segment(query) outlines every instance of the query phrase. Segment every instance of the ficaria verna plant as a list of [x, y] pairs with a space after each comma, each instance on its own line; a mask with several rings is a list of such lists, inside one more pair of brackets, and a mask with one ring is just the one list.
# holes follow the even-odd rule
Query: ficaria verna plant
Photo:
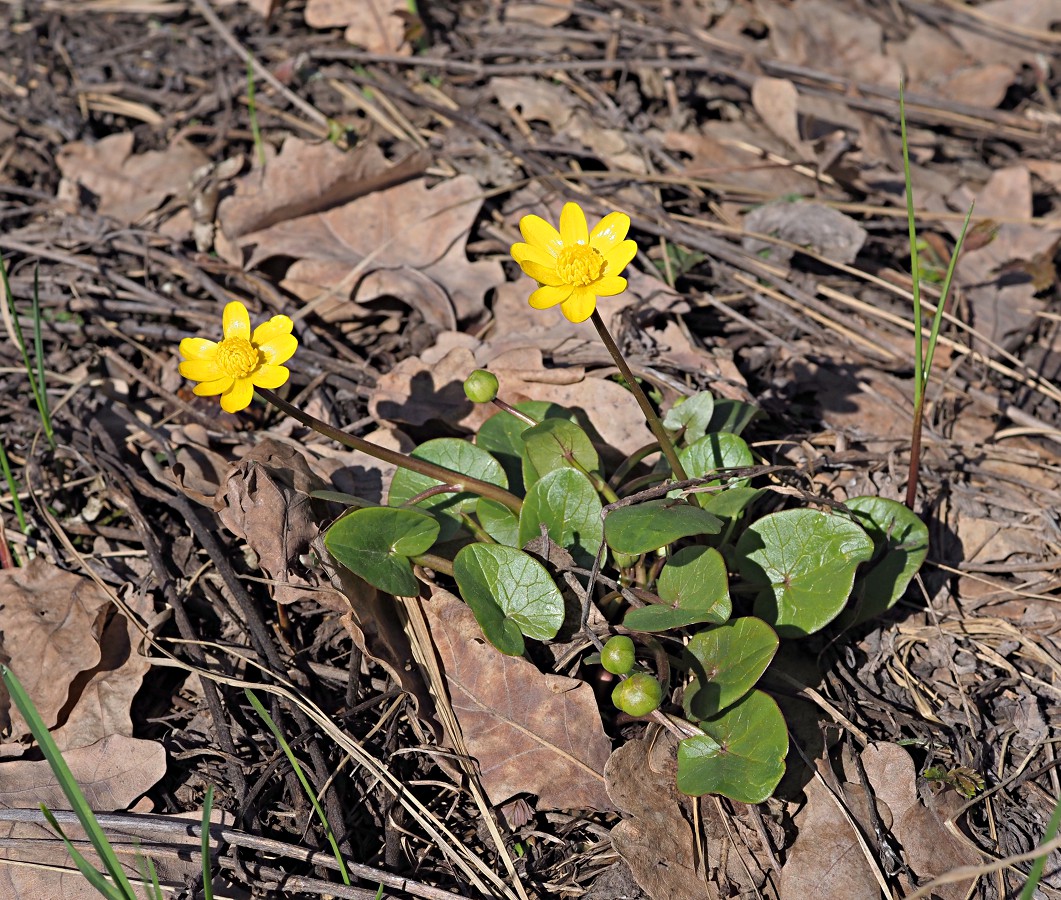
[[751, 804], [771, 797], [785, 770], [789, 731], [772, 691], [782, 684], [769, 671], [782, 640], [797, 643], [826, 628], [846, 627], [884, 612], [900, 598], [925, 558], [928, 540], [925, 525], [901, 503], [872, 496], [851, 498], [843, 507], [793, 507], [789, 498], [774, 491], [741, 433], [759, 412], [753, 406], [701, 392], [671, 406], [661, 419], [596, 311], [596, 302], [626, 290], [622, 272], [637, 252], [628, 215], [613, 211], [590, 230], [581, 207], [567, 203], [557, 229], [538, 216], [524, 216], [511, 256], [538, 285], [528, 297], [535, 309], [556, 307], [572, 322], [592, 322], [656, 440], [620, 463], [580, 414], [556, 404], [534, 401], [510, 405], [497, 395], [498, 379], [485, 370], [470, 373], [465, 387], [470, 400], [497, 406], [472, 440], [441, 438], [427, 441], [405, 456], [322, 423], [273, 393], [289, 376], [284, 364], [297, 348], [289, 319], [278, 315], [251, 331], [246, 309], [238, 302], [226, 306], [222, 342], [190, 337], [181, 342], [181, 373], [199, 383], [195, 393], [220, 396], [223, 409], [236, 412], [249, 405], [254, 391], [286, 413], [336, 441], [398, 466], [384, 506], [362, 502], [328, 527], [324, 544], [337, 561], [382, 591], [401, 597], [418, 594], [421, 578], [442, 579], [466, 601], [488, 641], [504, 654], [523, 655], [528, 641], [552, 642], [559, 633], [584, 635], [587, 671], [616, 680], [611, 702], [627, 715], [649, 717], [679, 739], [677, 785], [689, 795], [716, 793]]

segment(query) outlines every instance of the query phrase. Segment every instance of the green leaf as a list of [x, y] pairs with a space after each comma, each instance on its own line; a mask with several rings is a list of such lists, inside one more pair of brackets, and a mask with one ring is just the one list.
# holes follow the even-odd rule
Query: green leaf
[[728, 577], [724, 560], [717, 550], [699, 546], [684, 548], [669, 558], [657, 581], [657, 594], [669, 605], [655, 604], [628, 611], [622, 624], [630, 630], [647, 632], [667, 630], [698, 623], [722, 623], [728, 620], [733, 610], [728, 588]]
[[612, 510], [607, 516], [604, 525], [604, 534], [608, 544], [614, 551], [627, 554], [639, 554], [657, 549], [682, 538], [700, 534], [717, 534], [724, 523], [717, 517], [685, 502], [667, 499], [658, 499]]
[[702, 508], [725, 520], [736, 520], [752, 502], [753, 503], [765, 491], [762, 489], [739, 484], [713, 493], [699, 493]]
[[[708, 434], [680, 452], [679, 457], [682, 464], [690, 478], [706, 477], [712, 475], [721, 468], [754, 466], [754, 458], [746, 442], [735, 434], [723, 432], [715, 434]], [[726, 477], [726, 481], [736, 484], [745, 484], [748, 479], [734, 480]], [[722, 480], [715, 480], [707, 484], [721, 484]]]
[[715, 401], [713, 415], [706, 429], [707, 433], [726, 432], [739, 435], [751, 422], [761, 414], [760, 409], [753, 405], [740, 401], [728, 399], [719, 399]]
[[[499, 462], [483, 449], [464, 440], [453, 438], [428, 440], [413, 451], [410, 456], [429, 461], [486, 482], [507, 488], [508, 480]], [[436, 516], [441, 527], [439, 541], [448, 541], [457, 536], [462, 527], [460, 515], [474, 511], [478, 496], [469, 492], [459, 492], [434, 495], [416, 504], [417, 508]], [[443, 483], [437, 480], [405, 468], [398, 468], [393, 477], [388, 496], [388, 505], [395, 507], [403, 505], [414, 497]]]
[[415, 596], [418, 591], [418, 584], [408, 558], [425, 552], [434, 544], [440, 533], [439, 523], [428, 514], [415, 510], [384, 507], [368, 507], [353, 512], [337, 520], [328, 530], [325, 537], [325, 547], [340, 563], [382, 591], [399, 596]]
[[768, 515], [751, 524], [738, 541], [735, 549], [739, 571], [752, 587], [758, 590], [753, 613], [774, 626], [782, 638], [800, 637], [820, 630], [840, 613], [850, 595], [857, 566], [871, 557], [874, 545], [863, 529], [845, 517], [811, 509], [790, 509]]
[[687, 652], [695, 662], [691, 666], [695, 680], [685, 689], [684, 704], [687, 715], [694, 719], [709, 719], [739, 700], [757, 683], [772, 661], [779, 645], [778, 635], [768, 624], [757, 618], [744, 617], [720, 626], [700, 631], [690, 639]]
[[[512, 491], [521, 496], [525, 490], [521, 468], [524, 448], [522, 433], [532, 426], [509, 413], [502, 411], [488, 418], [480, 427], [475, 440], [477, 446], [487, 451], [498, 460], [505, 472]], [[552, 418], [572, 419], [574, 414], [558, 404], [541, 401], [527, 401], [514, 404], [514, 408], [534, 419], [541, 421]]]
[[715, 402], [713, 395], [706, 390], [679, 401], [669, 409], [663, 419], [664, 428], [676, 432], [685, 429], [681, 439], [686, 446], [690, 445], [705, 435], [714, 412]]
[[454, 559], [454, 573], [463, 598], [467, 602], [487, 639], [501, 652], [511, 655], [521, 655], [525, 648], [523, 635], [539, 640], [547, 640], [555, 637], [564, 619], [564, 599], [548, 572], [537, 560], [517, 549], [497, 544], [474, 543], [463, 548]]
[[854, 514], [873, 542], [874, 548], [871, 565], [861, 572], [855, 587], [855, 596], [858, 602], [845, 612], [845, 625], [850, 625], [876, 617], [892, 607], [902, 596], [925, 560], [929, 547], [929, 534], [927, 526], [903, 504], [893, 500], [872, 496], [861, 496], [848, 500], [846, 505]]
[[564, 419], [554, 418], [544, 420], [538, 425], [528, 429], [522, 433], [527, 458], [539, 477], [560, 468], [580, 468], [586, 472], [598, 472], [600, 465], [599, 458], [588, 435], [575, 423]]
[[519, 545], [524, 546], [528, 542], [541, 536], [540, 524], [544, 523], [552, 540], [569, 551], [579, 565], [591, 566], [603, 540], [602, 507], [599, 496], [587, 477], [576, 469], [560, 468], [547, 473], [529, 490], [523, 504], [519, 520]]
[[487, 534], [499, 543], [513, 547], [519, 547], [519, 521], [517, 517], [509, 508], [498, 502], [481, 496], [476, 505], [476, 515], [480, 524]]
[[685, 794], [695, 796], [711, 793], [720, 794], [739, 802], [753, 804], [763, 802], [771, 796], [785, 771], [784, 759], [788, 749], [788, 738], [785, 721], [775, 701], [762, 691], [755, 690], [716, 717], [700, 723], [706, 735], [688, 738], [680, 742], [678, 752], [677, 787]]

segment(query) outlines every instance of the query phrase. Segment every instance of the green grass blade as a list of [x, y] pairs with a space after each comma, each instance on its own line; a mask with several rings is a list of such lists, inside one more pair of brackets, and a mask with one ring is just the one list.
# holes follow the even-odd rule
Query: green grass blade
[[908, 235], [911, 265], [913, 312], [915, 344], [914, 362], [915, 370], [915, 406], [919, 405], [924, 387], [924, 348], [921, 334], [922, 320], [920, 285], [920, 261], [917, 249], [917, 241], [914, 199], [911, 175], [908, 137], [906, 119], [904, 82], [900, 79], [899, 90], [899, 111], [908, 225]]
[[260, 165], [263, 169], [266, 164], [266, 157], [257, 115], [253, 58], [248, 53], [246, 72], [248, 113], [254, 144]]
[[210, 848], [210, 827], [214, 790], [213, 785], [209, 785], [204, 800], [201, 833], [201, 853], [204, 900], [213, 900], [212, 885], [212, 872]]
[[[53, 450], [56, 446], [46, 399], [44, 395], [43, 375], [38, 382], [37, 370], [30, 362], [26, 343], [18, 317], [18, 313], [12, 293], [5, 263], [0, 258], [0, 283], [3, 287], [16, 338], [30, 384], [30, 388], [41, 419], [46, 438]], [[35, 318], [35, 326], [39, 329], [39, 313]], [[35, 292], [35, 298], [39, 295]]]
[[35, 706], [16, 676], [6, 665], [0, 664], [0, 674], [12, 700], [25, 720], [93, 847], [117, 887], [124, 893], [120, 896], [135, 900], [134, 891], [114, 850], [107, 838]]
[[288, 743], [272, 718], [256, 696], [248, 689], [244, 689], [249, 701], [275, 737], [288, 759], [315, 811], [325, 830], [327, 838], [339, 867], [344, 884], [348, 886], [351, 884], [348, 872], [336, 841], [334, 834], [310, 784]]
[[93, 888], [104, 897], [110, 900], [136, 900], [134, 895], [125, 895], [90, 864], [69, 839], [50, 810], [41, 803], [40, 808], [45, 818], [54, 831], [59, 834], [76, 866]]
[[0, 442], [0, 466], [12, 497], [12, 503], [22, 534], [28, 534], [29, 529], [18, 494], [18, 487], [10, 467], [9, 460], [2, 442]]
[[[1020, 895], [1020, 900], [1032, 900], [1043, 874], [1048, 855], [1048, 853], [1035, 859], [1029, 871], [1029, 875]], [[1059, 798], [1044, 832], [1040, 845], [1045, 844], [1053, 840], [1061, 826], [1061, 798]]]
[[927, 388], [943, 315], [950, 289], [956, 264], [964, 242], [975, 204], [970, 204], [954, 249], [950, 259], [932, 324], [923, 371], [923, 388]]
[[32, 314], [35, 358], [38, 384], [41, 401], [40, 413], [45, 426], [46, 433], [53, 434], [50, 408], [45, 387], [45, 375], [43, 341], [39, 296], [39, 263], [34, 268], [34, 282], [32, 298]]

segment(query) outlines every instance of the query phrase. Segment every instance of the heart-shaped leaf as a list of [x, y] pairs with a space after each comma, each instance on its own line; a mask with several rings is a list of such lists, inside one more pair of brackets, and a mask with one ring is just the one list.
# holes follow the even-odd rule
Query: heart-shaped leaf
[[[709, 434], [682, 450], [678, 457], [690, 478], [711, 476], [720, 468], [747, 467], [754, 465], [754, 458], [746, 442], [735, 434], [723, 432]], [[748, 479], [736, 480], [725, 478], [727, 482], [731, 481], [735, 484], [745, 484]], [[720, 479], [707, 484], [721, 484]]]
[[480, 524], [489, 536], [499, 543], [513, 547], [519, 547], [519, 521], [517, 517], [509, 508], [498, 502], [481, 496], [476, 505], [476, 515]]
[[657, 593], [666, 604], [655, 604], [628, 611], [622, 624], [630, 630], [649, 632], [666, 630], [699, 623], [723, 623], [729, 619], [732, 609], [725, 562], [717, 550], [704, 547], [685, 547], [669, 558], [657, 581]]
[[408, 558], [426, 552], [435, 542], [439, 534], [439, 524], [432, 516], [415, 510], [383, 507], [367, 507], [343, 516], [330, 527], [325, 536], [325, 546], [335, 559], [378, 589], [397, 596], [416, 596], [418, 584]]
[[706, 433], [726, 432], [739, 435], [760, 413], [759, 407], [740, 401], [728, 399], [719, 399], [715, 401], [713, 414], [706, 428]]
[[750, 586], [758, 590], [754, 605], [755, 614], [774, 626], [782, 638], [800, 637], [818, 631], [838, 615], [850, 596], [857, 566], [871, 557], [874, 545], [863, 529], [845, 517], [811, 509], [790, 509], [767, 515], [750, 525], [738, 541], [735, 550], [739, 570]]
[[722, 520], [710, 513], [682, 501], [667, 499], [658, 499], [612, 510], [607, 516], [604, 525], [604, 535], [609, 546], [616, 552], [634, 555], [652, 551], [685, 537], [701, 534], [717, 534], [723, 525]]
[[772, 661], [779, 645], [777, 634], [768, 624], [754, 617], [744, 617], [720, 626], [700, 631], [690, 639], [687, 651], [692, 660], [693, 682], [686, 688], [684, 703], [687, 714], [693, 719], [709, 719], [741, 698], [757, 683]]
[[[427, 441], [411, 452], [413, 457], [426, 460], [463, 474], [503, 487], [508, 487], [507, 477], [499, 462], [483, 449], [464, 440], [452, 438], [442, 438]], [[419, 502], [417, 508], [430, 513], [438, 519], [441, 528], [439, 541], [447, 541], [455, 537], [461, 529], [460, 513], [472, 513], [479, 496], [468, 492], [435, 494]], [[398, 468], [392, 480], [388, 496], [388, 506], [400, 506], [429, 489], [439, 486], [442, 482], [409, 469]]]
[[711, 493], [698, 494], [702, 508], [726, 520], [736, 520], [751, 503], [764, 493], [763, 489], [750, 487], [746, 485], [738, 485]]
[[568, 550], [579, 565], [591, 566], [603, 539], [602, 506], [599, 496], [590, 481], [583, 473], [571, 468], [558, 468], [545, 475], [530, 488], [524, 501], [519, 519], [519, 545], [524, 546], [530, 541], [541, 536], [541, 524], [545, 524], [549, 536], [555, 543]]
[[664, 428], [675, 432], [683, 430], [682, 442], [687, 446], [702, 438], [706, 433], [715, 408], [715, 399], [709, 391], [703, 391], [681, 400], [670, 408], [663, 419]]
[[[524, 450], [522, 433], [532, 426], [508, 412], [502, 411], [488, 418], [480, 427], [475, 440], [476, 445], [493, 455], [503, 467], [513, 492], [522, 495], [524, 488], [522, 472], [522, 457]], [[525, 401], [514, 405], [515, 409], [540, 422], [550, 418], [572, 419], [574, 413], [557, 404], [543, 401]]]
[[788, 736], [785, 721], [775, 701], [762, 691], [754, 690], [743, 699], [714, 718], [699, 723], [706, 735], [688, 738], [680, 742], [678, 752], [677, 787], [684, 793], [694, 797], [715, 792], [739, 802], [753, 804], [762, 802], [770, 797], [785, 772], [784, 759], [788, 750]]
[[929, 532], [925, 523], [904, 505], [896, 501], [873, 496], [861, 496], [848, 500], [846, 505], [854, 514], [874, 543], [872, 564], [861, 572], [856, 583], [854, 595], [857, 601], [845, 613], [844, 625], [851, 625], [876, 617], [892, 607], [902, 596], [925, 560], [929, 547]]
[[543, 641], [555, 637], [564, 619], [564, 599], [548, 572], [535, 558], [517, 549], [497, 544], [472, 543], [462, 548], [454, 558], [454, 574], [463, 598], [468, 604], [488, 641], [502, 652], [511, 655], [521, 655], [525, 648], [523, 635]]
[[589, 472], [597, 472], [600, 466], [599, 457], [588, 435], [575, 423], [565, 419], [553, 418], [545, 420], [522, 433], [527, 458], [539, 477], [559, 468], [574, 468]]

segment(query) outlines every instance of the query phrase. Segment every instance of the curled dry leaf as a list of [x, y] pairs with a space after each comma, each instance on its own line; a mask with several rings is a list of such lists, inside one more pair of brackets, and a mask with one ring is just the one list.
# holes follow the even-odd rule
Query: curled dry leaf
[[468, 606], [446, 590], [435, 588], [423, 605], [447, 683], [449, 697], [470, 753], [477, 760], [482, 781], [492, 803], [498, 806], [518, 794], [538, 795], [540, 809], [610, 809], [612, 805], [604, 788], [603, 771], [612, 746], [603, 729], [596, 700], [589, 684], [562, 676], [544, 674], [525, 659], [501, 655], [485, 639]]
[[188, 193], [193, 173], [209, 162], [208, 158], [192, 144], [180, 140], [165, 150], [133, 154], [134, 135], [131, 131], [108, 136], [95, 143], [73, 142], [62, 148], [55, 158], [64, 177], [59, 189], [60, 197], [69, 198], [79, 207], [81, 191], [86, 191], [97, 197], [97, 212], [130, 224], [139, 222], [145, 215], [155, 210], [169, 197], [183, 197]]
[[[612, 829], [611, 839], [616, 851], [627, 863], [636, 881], [653, 898], [705, 896], [704, 874], [698, 869], [698, 856], [690, 823], [691, 813], [687, 808], [693, 801], [678, 792], [675, 785], [676, 765], [671, 755], [668, 765], [659, 765], [651, 743], [643, 740], [631, 740], [615, 751], [605, 767], [606, 786], [612, 801], [627, 817]], [[661, 736], [660, 743], [673, 755], [673, 741]]]
[[317, 598], [316, 581], [299, 573], [305, 570], [298, 559], [308, 552], [322, 522], [334, 514], [326, 502], [311, 499], [309, 493], [332, 487], [311, 470], [304, 456], [290, 446], [266, 438], [234, 466], [215, 496], [214, 508], [224, 526], [239, 539], [245, 540], [258, 557], [260, 568], [273, 581], [272, 595], [278, 604]]
[[[811, 202], [786, 202], [782, 201], [757, 207], [744, 218], [744, 226], [747, 231], [776, 237], [791, 244], [809, 248], [833, 261], [846, 264], [852, 264], [867, 239], [867, 232], [855, 220], [841, 212], [823, 204]], [[795, 252], [790, 248], [748, 236], [742, 240], [742, 247], [751, 254], [765, 255], [770, 263], [788, 264]]]
[[304, 14], [306, 23], [312, 28], [346, 27], [344, 37], [348, 42], [375, 53], [408, 55], [411, 51], [406, 35], [411, 23], [406, 0], [308, 0]]

